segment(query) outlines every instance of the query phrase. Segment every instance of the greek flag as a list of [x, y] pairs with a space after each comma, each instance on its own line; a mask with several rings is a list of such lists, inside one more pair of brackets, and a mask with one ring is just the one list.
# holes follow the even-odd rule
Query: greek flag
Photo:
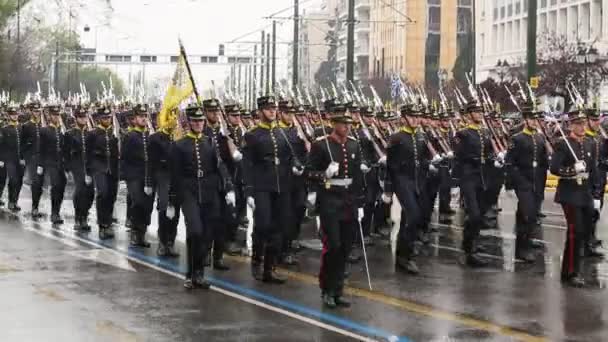
[[399, 97], [401, 92], [401, 83], [399, 78], [397, 75], [393, 74], [391, 78], [391, 96], [393, 99]]

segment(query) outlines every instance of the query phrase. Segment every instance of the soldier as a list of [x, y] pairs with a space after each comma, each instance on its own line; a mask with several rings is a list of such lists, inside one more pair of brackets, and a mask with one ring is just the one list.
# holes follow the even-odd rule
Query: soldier
[[418, 274], [419, 270], [415, 261], [414, 244], [422, 228], [424, 221], [422, 210], [424, 203], [424, 188], [431, 159], [430, 153], [423, 136], [417, 133], [422, 109], [416, 109], [409, 105], [404, 105], [401, 110], [402, 119], [402, 128], [389, 138], [387, 150], [387, 171], [383, 201], [388, 204], [395, 193], [401, 205], [402, 211], [399, 234], [397, 244], [397, 254], [396, 266], [411, 274]]
[[446, 110], [440, 113], [440, 119], [437, 133], [442, 140], [446, 143], [450, 150], [448, 152], [448, 157], [440, 164], [439, 173], [440, 180], [439, 191], [439, 220], [446, 223], [451, 223], [451, 217], [456, 212], [452, 209], [450, 204], [451, 200], [452, 178], [451, 171], [453, 163], [452, 160], [453, 154], [452, 137], [455, 132], [450, 132], [450, 120], [449, 111]]
[[114, 232], [112, 226], [112, 219], [113, 209], [116, 198], [119, 179], [118, 166], [119, 162], [118, 139], [116, 135], [113, 131], [111, 109], [102, 105], [97, 108], [96, 117], [98, 121], [98, 126], [89, 132], [86, 141], [88, 170], [93, 178], [96, 190], [96, 202], [97, 222], [99, 226], [99, 238], [103, 240], [114, 238]]
[[359, 146], [353, 137], [349, 136], [350, 126], [354, 121], [351, 116], [346, 114], [344, 105], [333, 103], [331, 108], [325, 109], [335, 111], [331, 118], [334, 128], [331, 134], [316, 141], [312, 146], [305, 174], [314, 184], [308, 199], [314, 203], [318, 197], [321, 224], [320, 228], [323, 244], [323, 250], [319, 275], [319, 281], [322, 292], [322, 298], [324, 306], [330, 308], [351, 306], [349, 302], [343, 297], [343, 292], [346, 262], [354, 241], [357, 230], [358, 208], [357, 198], [362, 191], [361, 154]]
[[138, 104], [133, 108], [134, 116], [131, 129], [122, 142], [121, 155], [121, 170], [127, 185], [127, 189], [131, 199], [131, 219], [130, 246], [137, 247], [149, 248], [150, 244], [145, 239], [145, 234], [150, 223], [154, 200], [154, 191], [153, 176], [150, 158], [150, 137], [147, 128], [147, 123], [148, 109], [146, 105]]
[[538, 133], [539, 122], [537, 120], [542, 117], [542, 113], [536, 112], [532, 105], [527, 105], [522, 108], [522, 117], [524, 121], [524, 129], [512, 137], [506, 158], [506, 164], [507, 174], [518, 199], [516, 218], [516, 258], [529, 262], [535, 262], [535, 257], [532, 247], [532, 234], [536, 226], [539, 203], [537, 199], [537, 193], [545, 190], [545, 176], [548, 165], [548, 155], [542, 135]]
[[585, 245], [586, 249], [585, 255], [592, 257], [604, 257], [603, 253], [598, 250], [599, 245], [596, 233], [596, 227], [599, 220], [603, 197], [603, 190], [606, 185], [606, 175], [602, 160], [606, 153], [604, 150], [606, 146], [600, 135], [600, 112], [595, 108], [590, 108], [585, 111], [587, 117], [584, 142], [586, 150], [591, 151], [593, 155], [594, 167], [596, 174], [593, 181], [594, 193], [602, 193], [596, 197], [600, 204], [594, 206], [593, 223], [587, 236], [588, 240]]
[[61, 119], [61, 108], [57, 105], [51, 105], [49, 108], [49, 124], [40, 129], [40, 136], [42, 164], [46, 174], [50, 175], [51, 189], [51, 222], [56, 225], [64, 222], [60, 215], [66, 183], [64, 159], [64, 137]]
[[[249, 223], [247, 216], [247, 208], [246, 199], [243, 192], [244, 188], [242, 164], [241, 161], [226, 164], [232, 167], [229, 171], [232, 177], [232, 181], [235, 188], [236, 200], [236, 207], [234, 211], [235, 215], [230, 215], [227, 218], [227, 226], [226, 239], [228, 243], [227, 248], [227, 253], [235, 255], [240, 254], [241, 248], [237, 242], [237, 233], [239, 225], [247, 227]], [[243, 124], [241, 121], [241, 110], [238, 104], [225, 105], [225, 110], [227, 115], [228, 125], [228, 133], [238, 151], [242, 150], [243, 137], [246, 132]]]
[[[158, 225], [158, 234], [159, 242], [157, 250], [157, 255], [164, 257], [178, 257], [179, 255], [174, 248], [180, 214], [180, 203], [170, 202], [169, 193], [169, 189], [171, 181], [170, 167], [169, 163], [171, 159], [170, 153], [173, 141], [172, 135], [174, 131], [180, 123], [176, 118], [175, 122], [169, 123], [170, 122], [159, 123], [159, 128], [154, 134], [150, 135], [149, 141], [150, 147], [150, 161], [152, 169], [153, 180], [156, 187], [157, 199]], [[170, 205], [173, 209], [173, 215], [168, 215], [168, 208]]]
[[594, 185], [594, 178], [597, 172], [595, 158], [595, 151], [589, 150], [589, 144], [584, 143], [586, 116], [580, 109], [567, 113], [570, 125], [570, 131], [567, 137], [559, 142], [551, 159], [550, 168], [551, 173], [560, 177], [555, 196], [555, 202], [562, 205], [567, 223], [567, 232], [561, 272], [561, 281], [575, 287], [581, 287], [585, 285], [582, 265], [587, 237], [593, 224], [593, 216], [595, 208], [599, 208], [599, 197], [603, 195], [603, 189], [597, 189]]
[[455, 157], [459, 170], [458, 174], [460, 181], [461, 194], [463, 199], [466, 216], [464, 227], [462, 246], [465, 256], [465, 263], [472, 267], [482, 267], [488, 264], [479, 256], [476, 244], [481, 227], [484, 223], [483, 218], [490, 205], [485, 198], [489, 182], [487, 170], [487, 166], [494, 162], [492, 158], [492, 148], [490, 138], [482, 131], [483, 108], [475, 103], [468, 103], [466, 110], [466, 119], [469, 123], [465, 128], [457, 132], [455, 138]]
[[30, 119], [22, 127], [23, 154], [26, 161], [26, 168], [31, 184], [30, 186], [32, 198], [32, 208], [31, 212], [32, 218], [36, 219], [43, 216], [38, 209], [41, 196], [44, 178], [44, 172], [43, 161], [41, 155], [41, 144], [40, 137], [42, 125], [41, 126], [42, 110], [41, 106], [39, 102], [34, 102], [29, 105], [30, 113]]
[[220, 195], [226, 192], [225, 201], [234, 203], [234, 195], [230, 178], [224, 165], [220, 160], [212, 138], [203, 134], [204, 120], [203, 109], [197, 106], [187, 107], [186, 113], [190, 124], [190, 130], [186, 136], [173, 144], [170, 155], [171, 159], [170, 167], [171, 171], [170, 202], [167, 213], [170, 219], [175, 215], [175, 209], [171, 203], [177, 203], [181, 206], [185, 221], [187, 234], [186, 241], [188, 269], [184, 286], [188, 289], [202, 288], [207, 290], [210, 286], [204, 277], [205, 259], [210, 248], [213, 226], [221, 217], [222, 211], [221, 207], [224, 200]]
[[279, 131], [276, 121], [276, 99], [272, 96], [264, 96], [257, 99], [260, 123], [245, 135], [244, 156], [243, 164], [246, 188], [245, 193], [248, 205], [254, 212], [252, 274], [255, 279], [271, 283], [281, 284], [286, 282], [286, 278], [276, 272], [275, 267], [278, 261], [284, 230], [288, 226], [291, 207], [290, 201], [289, 184], [293, 170], [292, 157], [287, 140]]
[[19, 116], [17, 105], [9, 105], [7, 109], [8, 121], [6, 125], [0, 129], [2, 138], [1, 142], [2, 160], [6, 169], [8, 177], [8, 209], [14, 213], [22, 210], [18, 205], [19, 196], [23, 182], [23, 178], [26, 164], [24, 158], [23, 151], [24, 147], [22, 135], [22, 127], [18, 120]]
[[88, 133], [91, 129], [88, 114], [88, 108], [84, 106], [75, 107], [74, 113], [75, 119], [75, 126], [66, 132], [64, 149], [66, 170], [72, 174], [74, 181], [75, 188], [73, 194], [73, 201], [75, 216], [75, 221], [74, 230], [81, 231], [90, 231], [88, 220], [89, 211], [93, 203], [95, 192], [92, 177], [87, 168], [87, 164], [88, 147], [86, 143], [86, 138]]

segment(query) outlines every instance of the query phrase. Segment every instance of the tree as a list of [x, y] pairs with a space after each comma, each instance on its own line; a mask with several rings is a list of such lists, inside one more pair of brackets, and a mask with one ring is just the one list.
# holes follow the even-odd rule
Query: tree
[[336, 83], [336, 78], [339, 67], [338, 60], [337, 62], [338, 40], [335, 33], [339, 31], [341, 25], [339, 21], [331, 20], [328, 23], [329, 28], [325, 40], [329, 47], [327, 55], [327, 60], [322, 62], [314, 76], [315, 82], [322, 87], [326, 88], [330, 87], [331, 83]]
[[114, 94], [118, 97], [125, 95], [125, 88], [124, 83], [114, 72], [107, 68], [99, 67], [84, 67], [79, 72], [79, 81], [83, 83], [94, 100], [97, 94], [101, 95], [103, 91], [102, 86], [102, 81], [106, 87], [109, 87], [111, 79], [114, 90]]
[[473, 35], [471, 33], [467, 33], [464, 39], [463, 38], [464, 43], [460, 50], [458, 55], [454, 63], [454, 66], [452, 70], [453, 76], [460, 84], [467, 84], [466, 74], [472, 71], [472, 47], [473, 42], [472, 39]]

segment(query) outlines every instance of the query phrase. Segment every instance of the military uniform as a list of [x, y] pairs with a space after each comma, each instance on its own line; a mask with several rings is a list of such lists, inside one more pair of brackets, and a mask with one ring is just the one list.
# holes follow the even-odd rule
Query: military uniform
[[[114, 134], [112, 125], [105, 127], [100, 124], [94, 129], [88, 132], [86, 143], [88, 147], [87, 152], [87, 169], [93, 178], [96, 190], [96, 200], [97, 222], [100, 229], [99, 234], [101, 239], [114, 238], [114, 233], [112, 227], [112, 217], [114, 205], [116, 200], [119, 178], [119, 162], [118, 139]], [[112, 114], [109, 108], [101, 107], [97, 109], [97, 118], [109, 117]]]
[[[40, 119], [35, 117], [33, 113], [29, 121], [22, 125], [22, 129], [23, 153], [26, 164], [26, 169], [30, 184], [32, 200], [32, 217], [37, 218], [41, 216], [38, 209], [39, 204], [42, 193], [44, 178], [44, 172], [43, 161], [41, 155], [41, 127]], [[34, 103], [30, 105], [30, 109], [39, 113], [39, 115], [44, 115], [41, 111], [40, 104]]]
[[[9, 120], [5, 126], [0, 129], [1, 135], [1, 142], [2, 160], [8, 176], [8, 209], [14, 212], [19, 211], [18, 201], [23, 182], [23, 178], [26, 164], [24, 158], [23, 151], [24, 147], [22, 135], [22, 125], [17, 121]], [[16, 113], [16, 108], [9, 108], [9, 112]]]
[[[151, 245], [145, 241], [145, 235], [150, 224], [154, 201], [154, 190], [152, 166], [150, 159], [150, 133], [143, 127], [133, 127], [131, 131], [127, 134], [122, 142], [121, 155], [121, 169], [122, 175], [127, 184], [127, 189], [131, 199], [131, 218], [132, 222], [131, 233], [131, 246], [148, 248]], [[133, 110], [135, 115], [147, 115], [148, 108], [144, 105], [137, 105]]]
[[[42, 163], [45, 174], [49, 175], [51, 188], [51, 219], [52, 223], [57, 224], [63, 223], [63, 219], [61, 219], [60, 214], [67, 180], [66, 180], [64, 160], [64, 136], [60, 124], [48, 124], [47, 126], [40, 129], [40, 138]], [[51, 115], [60, 115], [60, 108], [57, 106], [51, 106], [49, 109]]]
[[[544, 193], [545, 185], [546, 171], [548, 167], [548, 156], [544, 139], [541, 134], [526, 127], [519, 133], [515, 134], [512, 138], [505, 160], [508, 178], [514, 189], [518, 199], [516, 218], [516, 257], [531, 262], [535, 260], [531, 245], [532, 234], [536, 226], [539, 202], [537, 198], [540, 191]], [[522, 113], [523, 117], [532, 120], [537, 120], [536, 114], [530, 108]]]
[[[89, 231], [90, 227], [87, 222], [90, 209], [94, 201], [95, 191], [92, 178], [87, 167], [87, 156], [88, 154], [87, 137], [89, 129], [86, 125], [82, 127], [77, 125], [66, 132], [64, 140], [64, 147], [66, 171], [72, 174], [75, 188], [72, 197], [75, 215], [75, 230], [80, 230]], [[76, 108], [74, 115], [80, 117], [87, 115], [87, 108]]]
[[[200, 287], [208, 289], [209, 285], [204, 278], [204, 263], [211, 243], [213, 226], [221, 217], [221, 208], [224, 201], [221, 195], [225, 190], [232, 190], [232, 185], [224, 165], [220, 160], [211, 137], [196, 133], [191, 131], [183, 138], [175, 142], [171, 150], [171, 173], [170, 202], [180, 203], [185, 220], [187, 236], [186, 242], [188, 270], [186, 274], [186, 288], [193, 288]], [[203, 120], [203, 110], [199, 107], [189, 107], [186, 112], [190, 120]]]
[[[282, 283], [286, 280], [273, 271], [278, 260], [285, 228], [289, 226], [289, 216], [292, 208], [290, 202], [290, 185], [292, 170], [292, 155], [285, 137], [279, 131], [280, 129], [275, 122], [269, 123], [264, 120], [245, 135], [245, 139], [243, 164], [246, 188], [245, 193], [249, 203], [254, 202], [253, 254], [252, 263], [252, 274], [256, 279], [271, 282]], [[258, 99], [258, 108], [262, 109], [276, 107], [276, 100], [272, 97], [266, 96]], [[263, 276], [261, 271], [263, 257]]]

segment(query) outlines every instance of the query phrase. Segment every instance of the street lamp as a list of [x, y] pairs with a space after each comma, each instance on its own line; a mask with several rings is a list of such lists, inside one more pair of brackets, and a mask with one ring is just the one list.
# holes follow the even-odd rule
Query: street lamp
[[448, 75], [447, 71], [444, 69], [439, 69], [437, 73], [438, 75], [440, 89], [443, 88], [444, 83], [447, 81]]
[[575, 58], [576, 63], [584, 67], [584, 95], [586, 100], [588, 93], [588, 70], [590, 65], [595, 63], [599, 59], [599, 54], [597, 50], [593, 47], [586, 49], [585, 47], [581, 46]]
[[510, 67], [509, 63], [505, 59], [504, 61], [498, 60], [496, 67], [496, 70], [498, 75], [500, 79], [500, 83], [502, 83], [504, 80], [509, 71]]

